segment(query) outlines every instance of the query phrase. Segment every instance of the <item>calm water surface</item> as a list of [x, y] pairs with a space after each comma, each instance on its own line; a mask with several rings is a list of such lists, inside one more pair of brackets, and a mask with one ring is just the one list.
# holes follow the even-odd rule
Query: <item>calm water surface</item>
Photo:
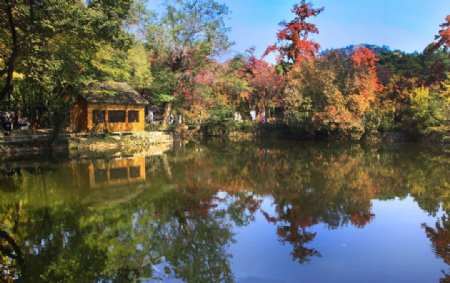
[[450, 205], [449, 150], [416, 145], [378, 146], [345, 145], [280, 141], [263, 143], [230, 143], [218, 142], [196, 143], [180, 146], [162, 156], [78, 160], [25, 160], [0, 164], [0, 276], [3, 281], [34, 282], [326, 282], [450, 282]]

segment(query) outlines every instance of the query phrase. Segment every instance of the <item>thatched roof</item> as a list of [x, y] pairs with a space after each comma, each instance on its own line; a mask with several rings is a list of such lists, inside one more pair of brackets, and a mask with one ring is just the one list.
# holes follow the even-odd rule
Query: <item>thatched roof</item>
[[88, 86], [83, 92], [81, 96], [89, 103], [114, 104], [137, 105], [146, 105], [150, 103], [129, 85], [127, 83], [111, 82], [96, 82]]

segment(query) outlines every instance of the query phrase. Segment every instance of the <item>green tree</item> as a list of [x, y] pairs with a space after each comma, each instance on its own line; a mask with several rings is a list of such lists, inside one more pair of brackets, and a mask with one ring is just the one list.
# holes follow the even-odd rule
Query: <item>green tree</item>
[[[2, 29], [0, 36], [0, 45], [5, 46], [0, 55], [3, 62], [8, 62], [0, 75], [3, 81], [0, 93], [0, 100], [6, 94], [10, 95], [9, 107], [30, 117], [34, 124], [53, 128], [54, 141], [67, 120], [68, 114], [72, 100], [89, 81], [93, 79], [91, 75], [91, 62], [102, 45], [106, 42], [116, 48], [127, 48], [131, 41], [131, 37], [123, 31], [122, 23], [128, 13], [131, 1], [112, 2], [108, 1], [63, 1], [48, 0], [44, 1], [4, 1], [0, 2], [1, 8], [0, 25], [11, 28]], [[22, 74], [16, 80], [9, 75], [15, 72]]]
[[47, 88], [58, 88], [57, 92], [70, 82], [69, 77], [78, 78], [86, 69], [86, 65], [92, 57], [96, 50], [103, 40], [120, 45], [128, 38], [122, 30], [122, 22], [128, 11], [131, 1], [112, 3], [101, 1], [56, 1], [52, 0], [40, 1], [8, 1], [0, 2], [0, 14], [2, 30], [0, 34], [0, 45], [4, 47], [0, 53], [0, 58], [4, 65], [3, 69], [0, 74], [3, 82], [0, 92], [0, 100], [7, 94], [12, 94], [14, 80], [13, 73], [18, 72], [37, 81], [41, 75], [50, 76], [56, 72], [50, 83], [55, 84]]
[[447, 89], [443, 90], [436, 87], [421, 87], [413, 89], [409, 97], [409, 104], [407, 120], [406, 122], [409, 123], [409, 130], [411, 130], [422, 135], [429, 135], [435, 131], [442, 132], [449, 132], [450, 114], [450, 97], [448, 88], [444, 86]]
[[164, 103], [163, 123], [167, 124], [173, 101], [177, 98], [182, 101], [186, 95], [192, 94], [193, 88], [193, 77], [208, 63], [208, 59], [220, 54], [230, 46], [227, 36], [228, 29], [225, 25], [224, 18], [228, 13], [228, 7], [213, 0], [171, 0], [165, 4], [163, 14], [150, 25], [147, 31], [147, 41], [156, 61], [152, 66], [152, 72], [157, 82], [151, 92], [154, 100]]
[[146, 51], [145, 47], [142, 43], [137, 41], [129, 50], [121, 50], [108, 45], [103, 46], [96, 54], [95, 58], [91, 62], [95, 73], [93, 78], [100, 80], [123, 82], [126, 82], [136, 89], [145, 89], [150, 87], [153, 80], [151, 73], [150, 53]]

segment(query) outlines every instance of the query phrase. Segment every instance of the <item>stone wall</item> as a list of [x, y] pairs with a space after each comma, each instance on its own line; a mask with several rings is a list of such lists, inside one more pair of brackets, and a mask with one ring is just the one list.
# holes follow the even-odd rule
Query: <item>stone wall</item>
[[[126, 135], [99, 135], [93, 136], [77, 134], [61, 134], [57, 143], [50, 147], [49, 141], [50, 139], [50, 133], [41, 133], [29, 132], [31, 133], [9, 136], [0, 136], [0, 159], [7, 159], [11, 157], [18, 156], [37, 155], [53, 151], [62, 152], [72, 151], [81, 152], [118, 152], [131, 153], [140, 152], [145, 153], [151, 146], [151, 151], [158, 150], [164, 151], [173, 144], [173, 139], [171, 133], [159, 132], [143, 132]], [[161, 144], [161, 148], [154, 147]]]
[[106, 135], [82, 137], [73, 137], [69, 139], [69, 147], [72, 152], [92, 152], [96, 153], [103, 152], [110, 152], [114, 151], [127, 153], [144, 152], [149, 148], [159, 144], [164, 145], [173, 145], [173, 139], [171, 134], [163, 132], [143, 132], [141, 133], [135, 133], [128, 135]]

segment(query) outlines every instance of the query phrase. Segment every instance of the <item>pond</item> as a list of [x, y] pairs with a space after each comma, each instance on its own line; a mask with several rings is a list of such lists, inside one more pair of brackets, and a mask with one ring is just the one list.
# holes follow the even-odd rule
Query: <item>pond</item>
[[236, 143], [217, 141], [178, 145], [164, 155], [101, 159], [24, 160], [0, 164], [0, 274], [4, 281], [31, 282], [350, 282], [447, 282], [450, 278], [450, 209], [449, 150], [441, 147], [406, 144], [394, 146], [278, 141]]

